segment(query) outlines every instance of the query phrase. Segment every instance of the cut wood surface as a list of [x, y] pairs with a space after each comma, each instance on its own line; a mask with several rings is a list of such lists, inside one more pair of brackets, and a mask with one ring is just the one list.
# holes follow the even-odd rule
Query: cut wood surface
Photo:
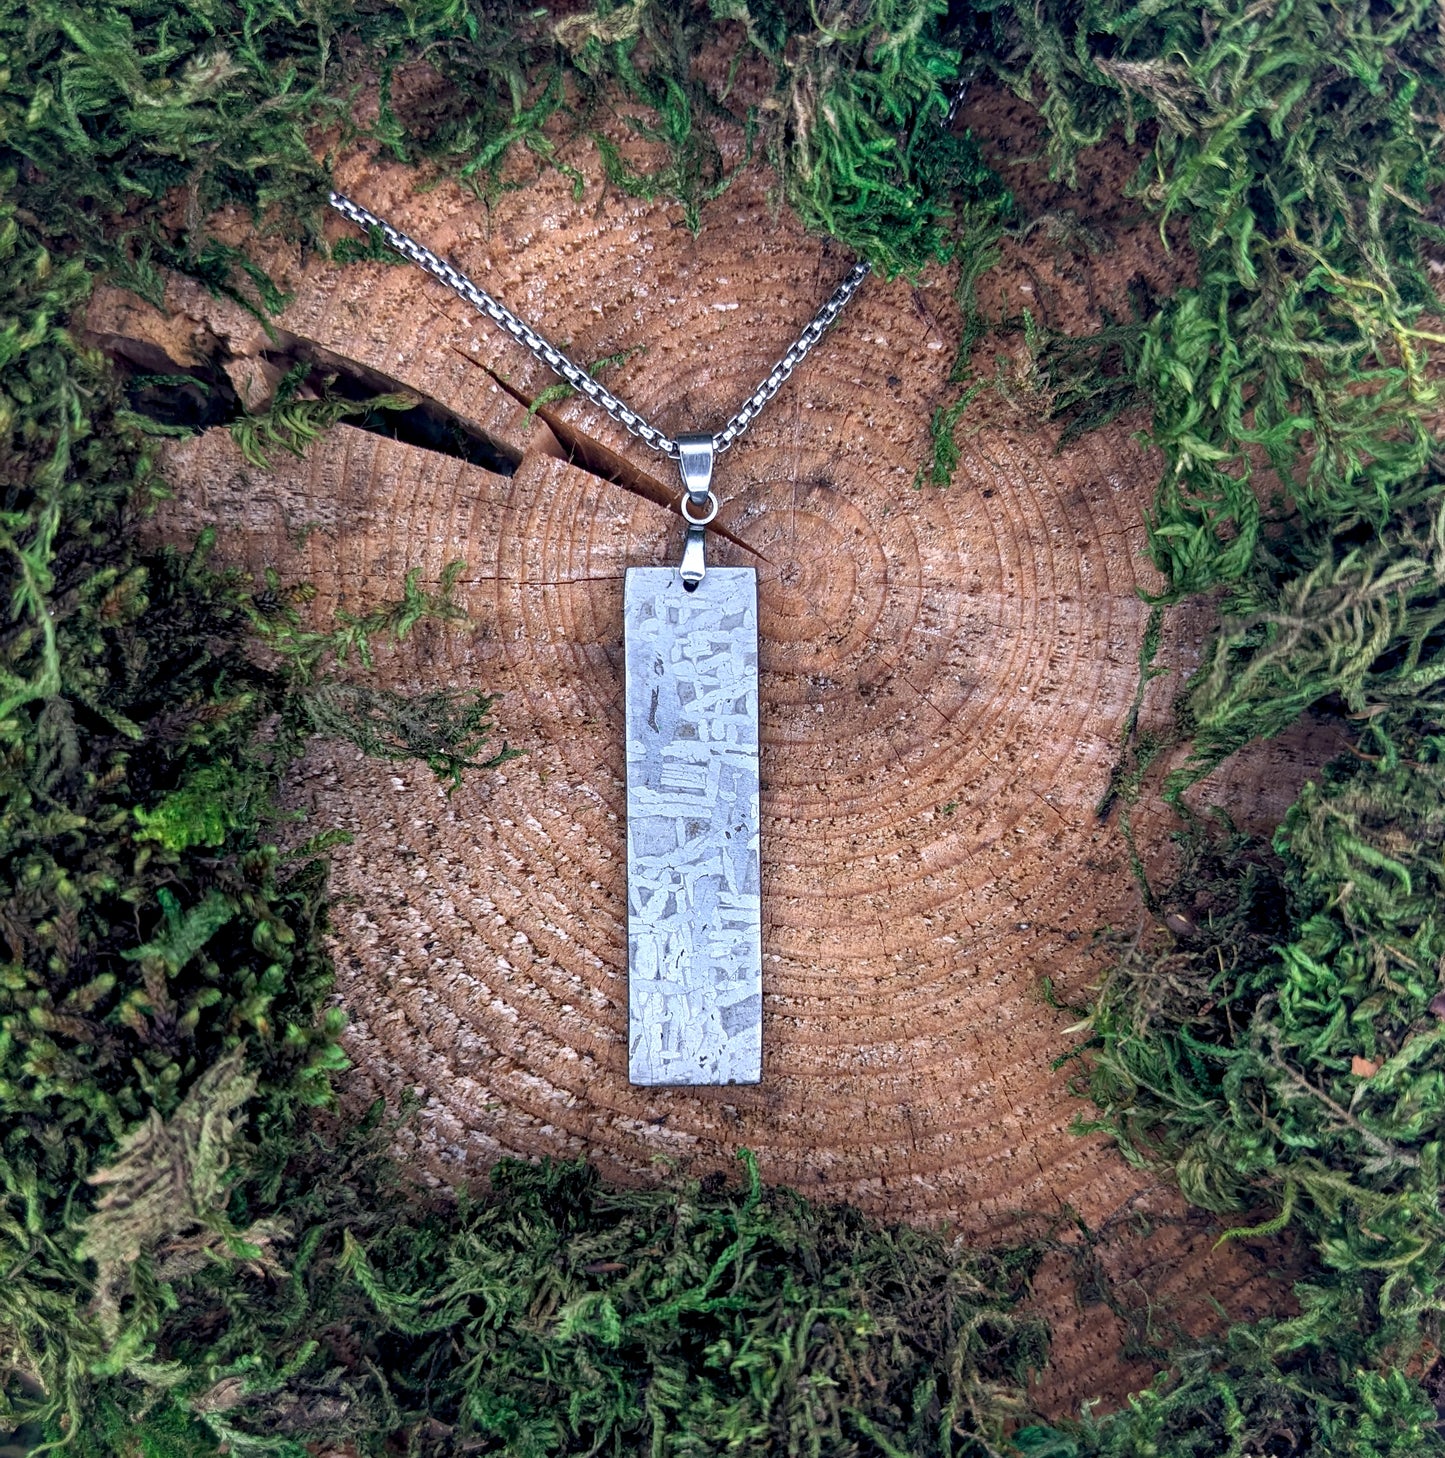
[[[355, 838], [334, 854], [334, 942], [353, 1069], [342, 1081], [349, 1103], [420, 1096], [406, 1154], [423, 1174], [452, 1184], [478, 1179], [498, 1156], [586, 1156], [624, 1180], [730, 1168], [740, 1146], [756, 1152], [766, 1178], [896, 1219], [947, 1221], [968, 1237], [1008, 1236], [1021, 1209], [1125, 1227], [1131, 1209], [1152, 1214], [1155, 1234], [1112, 1243], [1104, 1262], [1152, 1300], [1183, 1301], [1207, 1288], [1243, 1315], [1265, 1301], [1257, 1259], [1232, 1247], [1211, 1255], [1212, 1232], [1102, 1141], [1068, 1132], [1084, 1105], [1070, 1090], [1074, 1014], [1050, 1004], [1082, 1002], [1108, 961], [1095, 930], [1140, 924], [1140, 904], [1120, 830], [1094, 812], [1122, 743], [1151, 588], [1142, 523], [1161, 467], [1126, 419], [1063, 450], [1038, 408], [987, 393], [964, 424], [962, 461], [952, 488], [914, 487], [933, 411], [946, 402], [960, 320], [943, 269], [916, 285], [874, 279], [717, 471], [722, 507], [712, 560], [759, 568], [762, 686], [765, 1065], [760, 1087], [642, 1090], [627, 1084], [621, 598], [624, 568], [676, 560], [682, 528], [639, 473], [673, 488], [675, 469], [577, 399], [552, 406], [560, 423], [632, 464], [628, 481], [568, 461], [555, 434], [517, 403], [554, 383], [544, 369], [443, 288], [408, 266], [302, 263], [278, 250], [270, 262], [294, 297], [280, 322], [294, 339], [433, 402], [498, 447], [497, 470], [340, 425], [298, 458], [276, 452], [266, 470], [247, 463], [222, 429], [167, 449], [161, 532], [180, 540], [215, 524], [224, 559], [314, 584], [317, 621], [397, 596], [410, 569], [430, 584], [458, 557], [465, 628], [422, 628], [378, 670], [397, 687], [468, 686], [501, 693], [500, 724], [522, 757], [445, 795], [425, 766], [370, 762], [345, 745], [316, 745], [290, 791], [313, 829], [339, 825]], [[348, 192], [454, 261], [582, 362], [632, 351], [605, 383], [668, 432], [716, 428], [765, 373], [851, 262], [771, 207], [763, 175], [751, 173], [709, 207], [695, 239], [670, 209], [591, 186], [583, 204], [555, 172], [486, 206], [452, 185], [417, 194], [412, 172], [353, 157], [339, 171]], [[1041, 230], [1009, 245], [983, 296], [993, 317], [1027, 307], [1085, 326], [1102, 293], [1142, 271], [1164, 286], [1181, 266], [1143, 220], [1115, 231], [1107, 259], [1078, 258]], [[149, 342], [178, 363], [221, 362], [244, 396], [264, 398], [277, 347], [251, 317], [175, 279], [165, 315], [115, 292], [98, 296], [90, 323], [101, 338]], [[1117, 1319], [1102, 1308], [1075, 1311], [1065, 1259], [1046, 1266], [1038, 1297], [1057, 1329], [1053, 1391], [1060, 1405], [1140, 1380], [1149, 1369], [1121, 1362]], [[1248, 824], [1272, 826], [1329, 745], [1300, 734], [1239, 761], [1204, 789]], [[1204, 620], [1198, 611], [1175, 623], [1165, 653], [1186, 671]], [[1178, 676], [1152, 684], [1145, 715], [1157, 723]], [[1164, 825], [1144, 824], [1146, 853], [1162, 852]], [[573, 160], [593, 180], [601, 171], [581, 143]], [[982, 364], [1015, 346], [991, 339]]]

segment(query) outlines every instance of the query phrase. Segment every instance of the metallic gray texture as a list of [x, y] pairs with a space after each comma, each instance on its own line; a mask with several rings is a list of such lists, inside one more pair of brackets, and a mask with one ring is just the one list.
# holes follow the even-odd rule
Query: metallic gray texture
[[630, 1081], [642, 1085], [714, 1085], [761, 1080], [761, 945], [756, 572], [751, 568], [714, 567], [694, 592], [685, 588], [677, 568], [628, 568], [624, 596], [627, 800]]

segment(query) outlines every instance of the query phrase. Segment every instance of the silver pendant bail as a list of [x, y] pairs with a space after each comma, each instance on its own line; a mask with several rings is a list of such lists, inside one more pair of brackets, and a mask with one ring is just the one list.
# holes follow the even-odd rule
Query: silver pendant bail
[[687, 590], [694, 591], [703, 580], [706, 572], [705, 549], [705, 530], [718, 514], [720, 502], [711, 485], [715, 451], [711, 433], [678, 436], [679, 466], [685, 489], [679, 508], [688, 526], [679, 573]]

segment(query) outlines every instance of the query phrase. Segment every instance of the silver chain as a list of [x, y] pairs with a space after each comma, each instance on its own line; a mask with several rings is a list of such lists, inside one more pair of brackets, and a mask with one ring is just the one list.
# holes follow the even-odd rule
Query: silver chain
[[[643, 419], [555, 346], [446, 260], [350, 199], [334, 191], [328, 197], [335, 210], [362, 228], [377, 230], [391, 248], [444, 283], [645, 444], [671, 458], [679, 459], [679, 443]], [[723, 453], [738, 439], [827, 331], [871, 271], [869, 263], [857, 263], [761, 383], [720, 431], [712, 437], [714, 453]]]
[[[400, 230], [334, 190], [329, 195], [330, 206], [364, 230], [376, 229], [393, 250], [433, 275], [505, 331], [563, 379], [648, 446], [675, 460], [680, 458], [679, 442], [651, 425], [508, 308], [472, 282], [464, 273]], [[855, 265], [760, 384], [711, 441], [714, 454], [724, 453], [744, 432], [828, 330], [871, 272], [870, 264], [860, 261]], [[944, 129], [951, 125], [966, 94], [967, 82], [958, 85], [942, 123]]]

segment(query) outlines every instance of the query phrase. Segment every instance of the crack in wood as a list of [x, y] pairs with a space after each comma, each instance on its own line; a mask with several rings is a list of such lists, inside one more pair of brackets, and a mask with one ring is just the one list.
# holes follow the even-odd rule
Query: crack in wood
[[[577, 428], [503, 377], [487, 365], [453, 344], [450, 349], [472, 366], [480, 369], [508, 396], [533, 414], [547, 426], [570, 464], [604, 481], [611, 483], [665, 508], [680, 517], [681, 488], [669, 486]], [[769, 561], [765, 554], [722, 524], [714, 521], [711, 531], [763, 562]]]
[[[448, 406], [410, 384], [273, 324], [270, 329], [271, 346], [255, 356], [280, 378], [300, 365], [307, 369], [297, 393], [301, 399], [338, 398], [361, 405], [385, 395], [404, 394], [415, 403], [404, 407], [372, 408], [347, 420], [355, 428], [473, 465], [499, 476], [512, 477], [520, 465], [524, 454]], [[120, 367], [135, 412], [169, 425], [182, 425], [198, 430], [227, 425], [261, 411], [248, 411], [224, 367], [241, 359], [219, 344], [201, 364], [187, 365], [175, 361], [157, 344], [123, 334], [88, 331], [84, 341], [100, 349]]]
[[[274, 328], [278, 350], [298, 361], [308, 361], [326, 376], [335, 375], [341, 393], [358, 386], [366, 393], [351, 398], [363, 399], [380, 394], [401, 392], [412, 396], [418, 403], [410, 411], [377, 413], [414, 417], [410, 424], [424, 423], [440, 432], [432, 438], [416, 438], [398, 433], [391, 438], [457, 458], [504, 476], [513, 476], [523, 460], [523, 453], [510, 444], [492, 435], [472, 420], [414, 386], [303, 337]], [[261, 357], [271, 360], [277, 351], [266, 350]], [[431, 430], [419, 434], [432, 437]]]

